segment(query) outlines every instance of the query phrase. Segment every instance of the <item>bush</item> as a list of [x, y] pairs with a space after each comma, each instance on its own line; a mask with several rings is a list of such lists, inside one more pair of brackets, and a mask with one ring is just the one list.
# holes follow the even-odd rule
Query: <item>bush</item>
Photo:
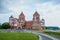
[[0, 30], [2, 26], [0, 22]]
[[2, 29], [6, 29], [10, 28], [10, 24], [7, 22], [6, 22], [2, 24]]

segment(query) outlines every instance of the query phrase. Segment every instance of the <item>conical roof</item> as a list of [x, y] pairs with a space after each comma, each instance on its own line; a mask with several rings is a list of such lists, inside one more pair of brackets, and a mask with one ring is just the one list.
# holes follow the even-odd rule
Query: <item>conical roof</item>
[[35, 11], [34, 16], [37, 15], [39, 15], [37, 11]]
[[43, 21], [44, 21], [43, 17], [42, 20]]
[[20, 16], [25, 16], [23, 12], [21, 12]]
[[11, 18], [13, 18], [12, 14], [10, 17]]

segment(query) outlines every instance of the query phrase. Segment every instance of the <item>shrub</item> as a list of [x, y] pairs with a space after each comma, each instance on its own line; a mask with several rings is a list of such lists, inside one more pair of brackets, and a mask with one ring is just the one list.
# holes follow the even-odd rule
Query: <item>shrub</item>
[[10, 28], [10, 24], [7, 22], [6, 22], [2, 24], [2, 29], [6, 29]]

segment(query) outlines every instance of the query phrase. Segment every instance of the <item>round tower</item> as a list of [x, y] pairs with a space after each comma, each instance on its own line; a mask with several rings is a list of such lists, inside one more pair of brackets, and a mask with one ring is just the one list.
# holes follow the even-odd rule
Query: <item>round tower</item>
[[11, 27], [11, 30], [14, 26], [14, 17], [11, 15], [9, 18], [9, 23]]

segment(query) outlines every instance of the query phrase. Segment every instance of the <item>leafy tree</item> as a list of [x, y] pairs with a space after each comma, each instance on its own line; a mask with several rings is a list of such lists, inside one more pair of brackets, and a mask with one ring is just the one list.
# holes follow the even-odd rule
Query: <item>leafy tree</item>
[[2, 26], [0, 22], [0, 30]]
[[7, 22], [6, 22], [2, 24], [2, 28], [5, 29], [6, 29], [10, 28], [10, 24]]

